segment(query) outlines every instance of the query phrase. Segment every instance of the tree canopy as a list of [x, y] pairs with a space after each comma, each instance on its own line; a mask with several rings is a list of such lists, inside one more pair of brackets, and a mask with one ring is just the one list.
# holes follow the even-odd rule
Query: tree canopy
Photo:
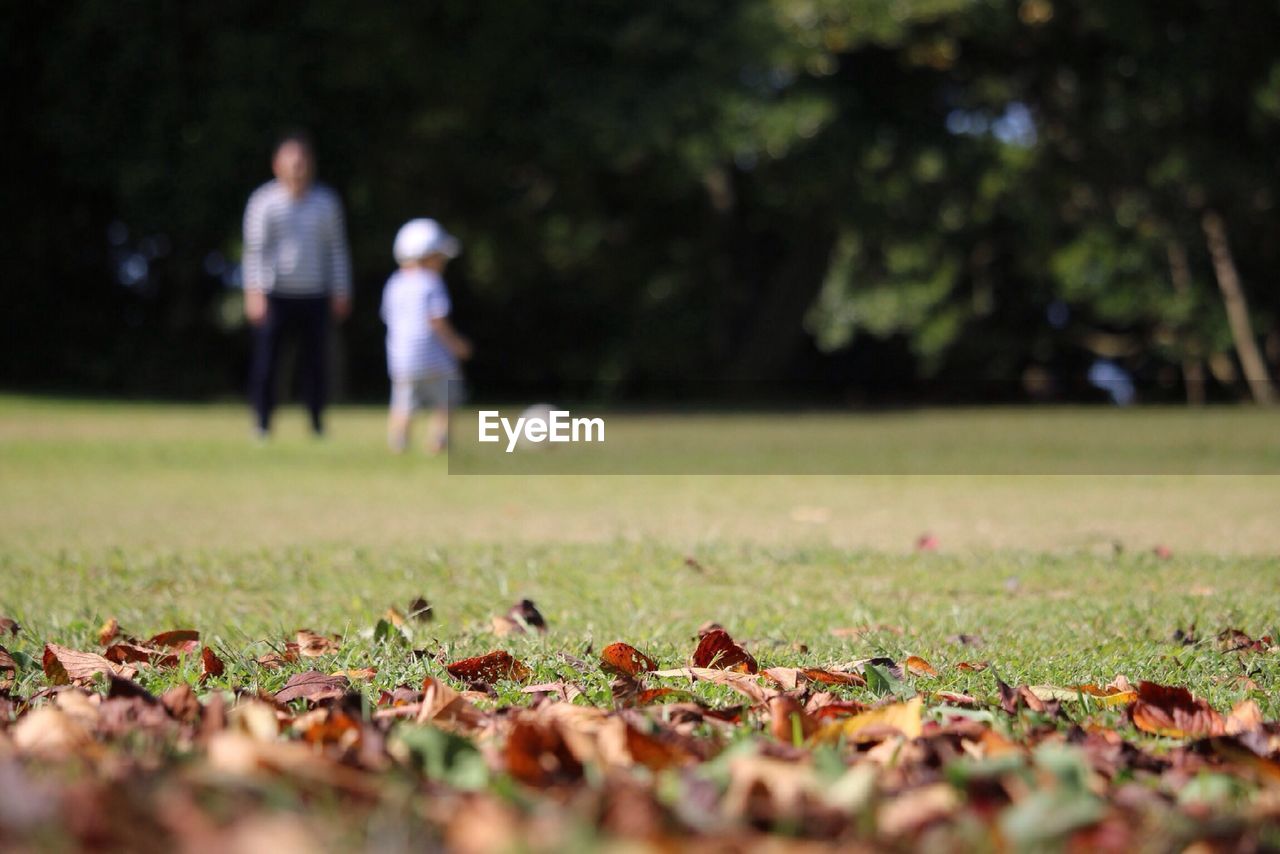
[[235, 277], [244, 200], [268, 175], [270, 145], [281, 130], [304, 126], [316, 137], [321, 177], [344, 197], [359, 282], [342, 358], [351, 395], [380, 397], [386, 384], [377, 303], [397, 225], [414, 216], [434, 215], [464, 240], [465, 254], [448, 271], [458, 322], [478, 343], [472, 381], [497, 393], [521, 381], [626, 396], [678, 379], [802, 382], [843, 398], [1081, 398], [1088, 364], [1105, 357], [1134, 374], [1148, 399], [1176, 399], [1193, 390], [1232, 400], [1258, 388], [1248, 346], [1273, 378], [1280, 364], [1277, 191], [1280, 180], [1280, 4], [1250, 3], [1247, 17], [1215, 0], [1176, 0], [1152, 8], [1092, 0], [738, 0], [734, 2], [369, 4], [353, 2], [180, 4], [74, 0], [52, 8], [16, 7], [4, 20], [7, 124], [18, 155], [6, 206], [16, 214], [3, 380], [9, 386], [197, 397], [235, 392], [243, 378], [246, 347]]

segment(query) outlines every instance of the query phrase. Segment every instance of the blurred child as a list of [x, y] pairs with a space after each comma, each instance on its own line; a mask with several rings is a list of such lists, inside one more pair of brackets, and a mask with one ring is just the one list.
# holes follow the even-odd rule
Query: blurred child
[[416, 409], [429, 408], [427, 449], [438, 454], [447, 447], [451, 384], [454, 404], [461, 395], [461, 376], [457, 362], [471, 358], [471, 343], [457, 332], [449, 320], [451, 305], [442, 276], [447, 263], [461, 251], [459, 240], [445, 232], [435, 220], [422, 218], [409, 221], [398, 231], [394, 244], [394, 256], [400, 266], [385, 285], [380, 315], [387, 327], [386, 350], [392, 388], [388, 426], [388, 441], [392, 452], [403, 453], [408, 447], [412, 415]]

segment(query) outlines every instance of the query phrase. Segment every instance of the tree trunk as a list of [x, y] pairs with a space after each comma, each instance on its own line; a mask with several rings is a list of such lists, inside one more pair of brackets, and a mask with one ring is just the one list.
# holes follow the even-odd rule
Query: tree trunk
[[1266, 366], [1254, 337], [1247, 303], [1227, 238], [1225, 224], [1221, 216], [1212, 210], [1206, 210], [1202, 217], [1202, 225], [1227, 314], [1232, 335], [1246, 380], [1255, 401], [1262, 405], [1271, 405], [1277, 402], [1276, 390], [1271, 383]]
[[[1185, 330], [1179, 330], [1183, 350], [1182, 369], [1188, 405], [1199, 406], [1205, 404], [1205, 380], [1204, 369], [1199, 357], [1199, 346]], [[1167, 242], [1167, 251], [1171, 278], [1174, 289], [1180, 295], [1190, 294], [1192, 288], [1190, 268], [1185, 250], [1179, 242], [1170, 238]]]

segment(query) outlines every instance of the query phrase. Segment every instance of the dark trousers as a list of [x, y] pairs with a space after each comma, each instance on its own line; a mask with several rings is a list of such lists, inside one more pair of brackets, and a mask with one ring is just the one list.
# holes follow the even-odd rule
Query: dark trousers
[[328, 378], [328, 353], [327, 342], [330, 325], [329, 297], [325, 296], [309, 297], [280, 297], [269, 294], [267, 317], [255, 331], [255, 347], [250, 376], [250, 394], [260, 430], [269, 431], [276, 400], [276, 376], [283, 341], [287, 338], [298, 339], [297, 360], [302, 382], [302, 395], [310, 413], [313, 432], [320, 433], [323, 429], [323, 410], [326, 403]]

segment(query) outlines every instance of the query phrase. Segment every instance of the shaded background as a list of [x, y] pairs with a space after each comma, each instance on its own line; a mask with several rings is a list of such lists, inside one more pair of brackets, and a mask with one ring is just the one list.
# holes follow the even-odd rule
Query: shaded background
[[[237, 288], [241, 214], [249, 192], [268, 177], [270, 149], [279, 131], [302, 125], [316, 136], [321, 175], [345, 200], [357, 276], [356, 308], [341, 341], [343, 390], [350, 399], [382, 399], [387, 388], [377, 307], [396, 227], [411, 216], [435, 215], [463, 239], [467, 252], [448, 271], [458, 324], [478, 345], [468, 376], [483, 395], [535, 383], [603, 397], [640, 398], [677, 380], [797, 383], [823, 399], [864, 402], [1097, 399], [1087, 370], [1102, 358], [1133, 377], [1141, 400], [1243, 400], [1266, 392], [1243, 379], [1250, 346], [1273, 377], [1280, 366], [1280, 219], [1275, 208], [1280, 172], [1280, 3], [1179, 0], [1157, 4], [991, 0], [522, 3], [437, 2], [404, 8], [365, 2], [182, 4], [83, 1], [13, 8], [3, 17], [7, 175], [6, 328], [0, 383], [12, 389], [185, 398], [232, 396], [242, 390], [249, 345]], [[1248, 298], [1249, 318], [1233, 327], [1224, 300], [1234, 279]]]

